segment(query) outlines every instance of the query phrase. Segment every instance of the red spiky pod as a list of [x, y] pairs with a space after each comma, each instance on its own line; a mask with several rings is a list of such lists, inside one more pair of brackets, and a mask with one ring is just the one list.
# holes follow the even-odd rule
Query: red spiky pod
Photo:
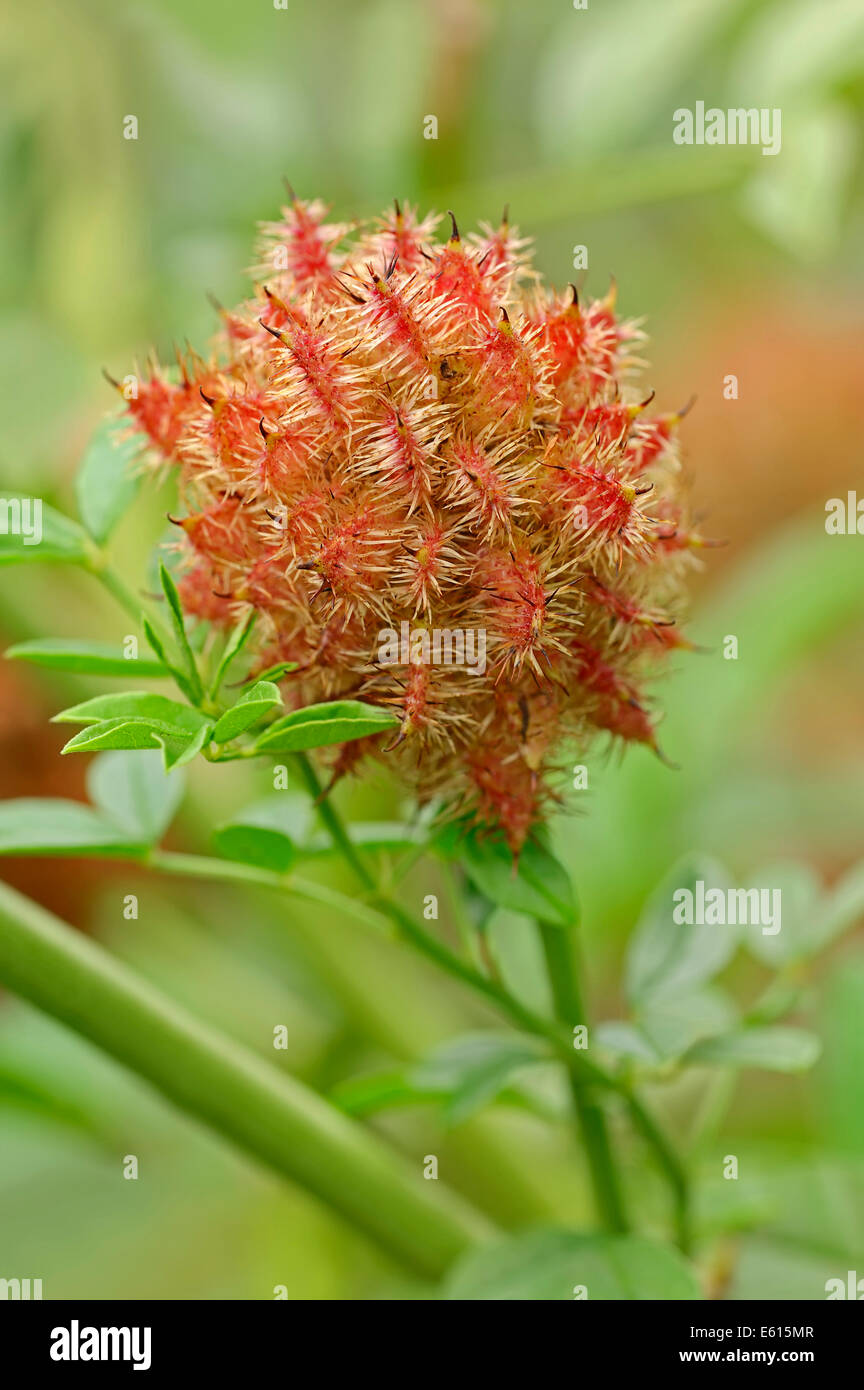
[[649, 397], [635, 385], [639, 328], [616, 313], [615, 287], [598, 302], [545, 290], [510, 219], [463, 239], [452, 213], [449, 237], [437, 239], [440, 218], [397, 204], [370, 226], [328, 223], [323, 205], [291, 195], [278, 220], [265, 226], [254, 294], [234, 311], [219, 310], [222, 328], [210, 359], [186, 355], [174, 374], [153, 367], [128, 406], [130, 422], [146, 433], [153, 455], [179, 466], [184, 510], [178, 540], [188, 559], [179, 592], [189, 612], [223, 627], [255, 608], [254, 669], [282, 660], [299, 664], [283, 685], [286, 701], [299, 704], [346, 694], [396, 709], [401, 726], [393, 740], [365, 740], [334, 754], [334, 777], [354, 768], [370, 755], [397, 765], [422, 798], [441, 797], [485, 826], [500, 827], [516, 852], [548, 803], [547, 776], [564, 738], [586, 741], [597, 731], [656, 748], [655, 724], [642, 690], [665, 652], [689, 645], [678, 628], [688, 567], [706, 542], [687, 520], [674, 435], [684, 412], [648, 415]]

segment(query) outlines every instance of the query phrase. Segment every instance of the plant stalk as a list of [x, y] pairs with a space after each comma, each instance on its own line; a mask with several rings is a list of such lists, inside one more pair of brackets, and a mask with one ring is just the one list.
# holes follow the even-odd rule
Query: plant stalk
[[83, 1036], [155, 1086], [168, 1098], [273, 1169], [311, 1191], [406, 1266], [427, 1277], [439, 1278], [463, 1251], [494, 1234], [494, 1228], [468, 1204], [437, 1182], [432, 1190], [375, 1136], [350, 1120], [302, 1084], [192, 1016], [90, 940], [8, 886], [0, 882], [0, 982]]
[[[568, 1068], [568, 1078], [575, 1118], [584, 1141], [597, 1211], [604, 1227], [613, 1232], [625, 1232], [629, 1228], [620, 1181], [603, 1108], [590, 1089], [576, 1083], [573, 1070]], [[560, 927], [540, 922], [539, 930], [557, 1017], [569, 1029], [587, 1023], [571, 934]]]
[[[329, 802], [312, 765], [304, 754], [297, 754], [302, 774], [322, 820], [334, 842], [374, 897], [380, 910], [388, 915], [403, 936], [440, 967], [491, 1001], [521, 1029], [547, 1039], [567, 1066], [569, 1085], [586, 1144], [597, 1206], [611, 1230], [626, 1230], [628, 1225], [603, 1111], [584, 1089], [593, 1085], [617, 1091], [625, 1100], [632, 1123], [652, 1150], [673, 1194], [678, 1245], [685, 1252], [690, 1249], [689, 1180], [675, 1150], [633, 1090], [620, 1079], [577, 1053], [567, 1034], [526, 1009], [503, 985], [479, 973], [434, 937], [425, 932], [397, 902], [375, 890], [374, 879], [333, 806]], [[552, 951], [550, 982], [558, 1016], [572, 1027], [584, 1017], [578, 975], [568, 938], [560, 942], [561, 928], [542, 927], [544, 952]]]

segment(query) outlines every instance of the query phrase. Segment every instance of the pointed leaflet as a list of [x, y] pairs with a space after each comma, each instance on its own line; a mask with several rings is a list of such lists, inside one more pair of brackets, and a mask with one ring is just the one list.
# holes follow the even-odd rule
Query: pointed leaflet
[[61, 753], [100, 751], [110, 749], [152, 749], [159, 746], [158, 734], [165, 736], [176, 736], [178, 731], [167, 725], [160, 725], [155, 722], [117, 718], [84, 728], [63, 747]]
[[267, 681], [260, 681], [243, 693], [237, 703], [224, 713], [215, 726], [213, 737], [216, 743], [225, 743], [233, 739], [264, 717], [283, 702], [277, 686]]
[[275, 664], [258, 673], [257, 676], [246, 679], [269, 680], [275, 681], [286, 675], [298, 669], [298, 662], [284, 661]]
[[176, 586], [170, 573], [163, 562], [160, 566], [160, 579], [163, 591], [169, 607], [172, 625], [180, 653], [183, 669], [191, 690], [193, 702], [198, 703], [203, 696], [203, 689], [194, 656], [186, 632], [183, 612]]
[[194, 734], [211, 721], [198, 710], [162, 695], [146, 692], [131, 691], [98, 696], [63, 710], [53, 717], [52, 722], [93, 724], [108, 720], [133, 719], [170, 726], [180, 734]]
[[295, 858], [294, 846], [289, 837], [281, 832], [263, 827], [238, 824], [230, 824], [214, 832], [213, 843], [219, 854], [228, 859], [249, 864], [281, 874], [286, 872]]
[[76, 477], [75, 488], [79, 514], [92, 538], [102, 545], [138, 493], [144, 474], [136, 465], [145, 439], [141, 434], [129, 434], [129, 423], [125, 417], [108, 417], [98, 426], [85, 452]]
[[59, 638], [46, 638], [25, 641], [8, 648], [5, 653], [6, 659], [21, 660], [42, 667], [79, 673], [128, 678], [165, 678], [171, 675], [170, 670], [160, 662], [141, 658], [126, 658], [120, 649], [112, 644]]
[[90, 798], [103, 814], [130, 835], [148, 843], [157, 841], [171, 822], [182, 797], [184, 789], [184, 775], [178, 771], [168, 775], [164, 769], [162, 756], [155, 750], [135, 752], [116, 751], [103, 753], [93, 760], [87, 771], [87, 788]]
[[84, 856], [89, 854], [129, 856], [143, 850], [147, 841], [144, 836], [129, 831], [82, 803], [53, 799], [21, 798], [0, 802], [0, 855], [31, 855], [54, 854], [65, 856]]
[[737, 1012], [728, 997], [716, 986], [707, 986], [690, 993], [677, 994], [651, 1001], [639, 1013], [638, 1022], [613, 1021], [597, 1024], [593, 1033], [597, 1042], [613, 1053], [656, 1064], [678, 1059], [700, 1040], [727, 1032], [735, 1028], [738, 1022]]
[[740, 941], [740, 928], [733, 926], [675, 922], [676, 904], [687, 900], [675, 898], [677, 894], [691, 893], [695, 903], [701, 891], [698, 886], [702, 882], [706, 894], [713, 889], [727, 890], [731, 881], [723, 866], [704, 856], [692, 855], [675, 865], [649, 899], [631, 941], [627, 958], [627, 992], [632, 1004], [639, 1006], [685, 992], [713, 978], [730, 960]]
[[774, 902], [773, 894], [777, 894], [776, 902], [782, 907], [778, 931], [763, 932], [759, 923], [745, 927], [744, 937], [748, 950], [765, 964], [775, 969], [813, 954], [818, 948], [814, 935], [814, 924], [817, 919], [821, 890], [820, 878], [808, 865], [790, 860], [766, 865], [753, 874], [747, 888], [758, 895], [767, 890], [769, 904]]
[[256, 610], [251, 609], [244, 620], [235, 627], [229, 635], [221, 656], [210, 687], [210, 693], [213, 698], [217, 696], [227, 673], [234, 660], [241, 652], [249, 639], [257, 618]]
[[176, 768], [181, 768], [191, 762], [209, 743], [212, 737], [213, 723], [209, 720], [192, 735], [184, 733], [179, 737], [173, 734], [157, 734], [157, 739], [162, 745], [166, 771]]
[[463, 830], [461, 826], [451, 824], [440, 833], [435, 841], [442, 852], [459, 860], [475, 887], [491, 902], [515, 912], [561, 927], [572, 925], [576, 918], [578, 909], [569, 876], [558, 860], [535, 835], [523, 845], [517, 863], [507, 845], [500, 837]]
[[308, 706], [292, 713], [277, 721], [260, 736], [255, 745], [257, 752], [273, 751], [277, 752], [302, 751], [345, 742], [386, 732], [398, 726], [399, 720], [388, 711], [358, 701], [343, 700]]
[[151, 749], [162, 746], [166, 771], [191, 761], [208, 742], [212, 733], [212, 723], [207, 721], [197, 729], [191, 729], [152, 718], [118, 717], [85, 727], [64, 746], [62, 753], [103, 751], [115, 749], [128, 750]]
[[92, 554], [92, 545], [85, 531], [73, 521], [56, 511], [41, 500], [5, 492], [0, 494], [0, 564], [46, 561], [84, 563]]
[[441, 1093], [446, 1099], [445, 1114], [451, 1124], [456, 1124], [466, 1119], [498, 1096], [518, 1069], [546, 1060], [549, 1052], [534, 1039], [516, 1034], [478, 1033], [448, 1041], [412, 1070], [408, 1078], [411, 1085], [421, 1092]]
[[821, 1044], [816, 1036], [802, 1029], [787, 1027], [756, 1027], [698, 1041], [685, 1055], [683, 1061], [690, 1064], [757, 1068], [785, 1072], [798, 1072], [810, 1068], [818, 1058]]

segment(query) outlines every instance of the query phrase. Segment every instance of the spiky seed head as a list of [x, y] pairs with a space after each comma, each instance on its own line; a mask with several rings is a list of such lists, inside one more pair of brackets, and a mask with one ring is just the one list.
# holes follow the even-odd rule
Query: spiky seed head
[[[451, 213], [449, 235], [439, 236], [442, 219], [398, 203], [371, 226], [328, 224], [324, 205], [291, 194], [277, 221], [264, 225], [252, 296], [231, 312], [218, 308], [222, 329], [208, 359], [189, 353], [174, 373], [153, 367], [127, 411], [158, 459], [178, 466], [185, 511], [178, 542], [186, 555], [181, 597], [189, 613], [223, 628], [254, 607], [260, 668], [288, 659], [300, 667], [284, 686], [286, 701], [299, 704], [346, 694], [395, 709], [402, 725], [392, 745], [375, 738], [336, 753], [334, 776], [372, 755], [395, 763], [423, 798], [440, 797], [486, 826], [500, 827], [516, 852], [546, 807], [548, 775], [567, 738], [583, 744], [600, 731], [657, 749], [654, 720], [644, 683], [667, 651], [688, 645], [677, 627], [688, 566], [705, 541], [689, 527], [674, 433], [682, 412], [653, 415], [636, 379], [641, 331], [616, 313], [614, 286], [602, 300], [580, 302], [573, 286], [559, 294], [543, 286], [509, 217], [465, 238]], [[475, 633], [474, 660], [435, 660], [436, 632], [464, 646]], [[405, 632], [411, 637], [395, 665], [380, 660], [382, 631]]]

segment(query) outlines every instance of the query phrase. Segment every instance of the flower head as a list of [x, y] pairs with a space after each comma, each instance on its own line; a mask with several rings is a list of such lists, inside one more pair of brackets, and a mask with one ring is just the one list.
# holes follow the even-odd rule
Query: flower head
[[501, 828], [517, 851], [549, 797], [544, 777], [566, 737], [586, 741], [599, 730], [656, 748], [654, 719], [643, 691], [646, 677], [669, 650], [686, 644], [676, 625], [686, 571], [701, 540], [685, 523], [674, 414], [655, 415], [634, 382], [641, 332], [616, 314], [614, 294], [582, 304], [572, 287], [561, 295], [543, 287], [509, 221], [464, 240], [454, 218], [442, 239], [441, 219], [398, 206], [371, 226], [330, 225], [323, 205], [290, 197], [277, 222], [265, 224], [253, 296], [223, 318], [212, 356], [181, 358], [178, 374], [152, 368], [127, 411], [158, 457], [179, 467], [184, 507], [182, 600], [190, 613], [224, 627], [255, 608], [258, 667], [294, 660], [300, 669], [285, 682], [285, 699], [299, 703], [348, 695], [396, 710], [402, 727], [387, 750], [375, 739], [345, 748], [336, 761], [341, 772], [368, 754], [395, 762], [424, 798], [443, 796], [484, 824]]

